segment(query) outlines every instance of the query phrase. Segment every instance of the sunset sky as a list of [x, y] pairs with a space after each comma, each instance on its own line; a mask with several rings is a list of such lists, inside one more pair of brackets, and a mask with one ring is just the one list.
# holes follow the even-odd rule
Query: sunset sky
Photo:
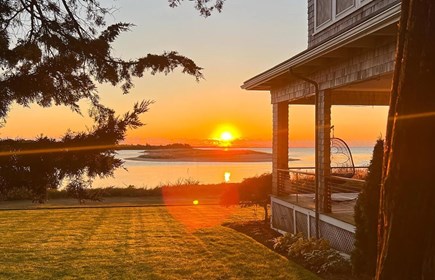
[[[229, 130], [237, 140], [234, 145], [267, 147], [271, 145], [272, 117], [269, 92], [249, 92], [240, 89], [240, 85], [246, 80], [293, 56], [307, 47], [307, 12], [306, 1], [296, 0], [227, 0], [222, 13], [213, 15], [206, 19], [200, 16], [188, 1], [178, 8], [172, 9], [165, 0], [101, 0], [104, 5], [117, 7], [113, 17], [107, 17], [108, 22], [119, 21], [135, 23], [136, 27], [128, 33], [122, 35], [114, 46], [116, 54], [123, 58], [134, 58], [147, 54], [174, 50], [192, 59], [204, 69], [205, 80], [198, 82], [192, 77], [177, 72], [167, 75], [147, 75], [140, 79], [135, 79], [135, 86], [129, 95], [122, 95], [121, 89], [102, 84], [99, 89], [103, 104], [115, 109], [120, 114], [129, 110], [136, 101], [150, 99], [155, 101], [149, 112], [142, 116], [147, 126], [129, 132], [125, 142], [135, 144], [163, 144], [179, 142], [202, 146], [212, 143], [211, 139]], [[5, 126], [0, 129], [0, 137], [20, 138], [33, 138], [41, 134], [57, 138], [70, 129], [77, 132], [93, 125], [87, 116], [87, 102], [82, 102], [83, 117], [64, 107], [40, 108], [36, 106], [25, 108], [14, 106], [9, 115]], [[387, 107], [333, 107], [332, 122], [335, 127], [335, 135], [344, 139], [354, 146], [372, 146], [376, 139], [384, 134]], [[290, 141], [292, 146], [312, 146], [314, 138], [314, 114], [312, 106], [290, 106]]]

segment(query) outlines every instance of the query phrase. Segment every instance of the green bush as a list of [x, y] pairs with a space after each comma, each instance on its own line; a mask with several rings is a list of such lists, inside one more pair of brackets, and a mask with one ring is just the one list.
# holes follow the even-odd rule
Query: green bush
[[320, 274], [341, 273], [349, 273], [351, 270], [351, 265], [349, 260], [345, 258], [338, 252], [330, 247], [329, 242], [324, 239], [318, 239], [312, 238], [308, 239], [304, 238], [302, 233], [294, 234], [286, 233], [286, 234], [273, 240], [274, 242], [273, 248], [277, 251], [282, 252], [287, 252], [289, 257], [298, 261], [307, 268]]
[[28, 189], [23, 187], [15, 187], [17, 188], [5, 189], [1, 189], [0, 187], [0, 200], [31, 200], [33, 197], [32, 191]]
[[345, 258], [335, 250], [331, 248], [328, 241], [324, 239], [317, 239], [313, 238], [307, 239], [300, 238], [289, 247], [288, 252], [289, 256], [301, 262], [307, 268], [320, 274], [339, 273], [345, 273], [351, 271], [350, 261]]
[[243, 207], [248, 207], [253, 205], [263, 207], [264, 211], [264, 221], [267, 225], [268, 221], [268, 206], [270, 203], [270, 198], [269, 196], [272, 192], [272, 173], [264, 173], [264, 174], [257, 176], [246, 178], [239, 184], [235, 185], [235, 187], [227, 188], [222, 195], [220, 201], [221, 204], [227, 206], [238, 204]]
[[304, 234], [300, 233], [295, 234], [287, 233], [282, 236], [278, 237], [273, 240], [273, 247], [276, 251], [283, 252], [288, 252], [289, 247], [298, 240], [301, 239], [303, 239], [303, 235]]
[[324, 239], [317, 239], [313, 238], [307, 239], [301, 238], [289, 246], [288, 252], [289, 256], [298, 259], [304, 259], [306, 254], [310, 253], [316, 250], [326, 250], [330, 249], [330, 246], [328, 241]]
[[132, 186], [134, 185], [129, 185], [127, 188], [111, 187], [99, 189], [102, 193], [102, 197], [135, 197], [156, 196], [161, 196], [162, 187], [147, 188], [143, 188]]
[[314, 250], [310, 252], [303, 254], [303, 261], [306, 266], [310, 269], [315, 271], [320, 274], [337, 273], [346, 273], [351, 271], [351, 266], [350, 261], [346, 259], [335, 250], [330, 248], [325, 250]]
[[355, 240], [355, 248], [351, 255], [352, 267], [354, 273], [359, 275], [364, 274], [373, 277], [376, 269], [377, 247], [377, 230], [380, 194], [380, 186], [381, 182], [384, 147], [384, 141], [379, 139], [376, 144], [373, 151], [373, 156], [369, 168], [365, 187], [360, 194], [356, 203], [354, 216], [356, 225]]

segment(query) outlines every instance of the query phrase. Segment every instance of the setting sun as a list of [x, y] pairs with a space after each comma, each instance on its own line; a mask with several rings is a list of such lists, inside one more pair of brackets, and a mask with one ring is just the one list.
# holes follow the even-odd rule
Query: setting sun
[[226, 141], [226, 142], [230, 141], [234, 139], [233, 135], [230, 132], [226, 131], [222, 133], [220, 137], [220, 138], [222, 141]]
[[221, 124], [216, 128], [212, 134], [210, 139], [215, 143], [213, 144], [220, 146], [227, 147], [232, 145], [234, 141], [240, 139], [240, 134], [237, 128], [236, 129], [233, 125], [227, 124]]

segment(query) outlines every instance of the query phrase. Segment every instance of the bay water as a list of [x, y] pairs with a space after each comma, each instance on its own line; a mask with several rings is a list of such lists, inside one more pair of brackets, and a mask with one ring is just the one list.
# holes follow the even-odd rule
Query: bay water
[[[130, 159], [143, 155], [144, 150], [121, 150], [117, 152], [117, 157], [125, 161], [124, 167], [116, 170], [113, 177], [102, 179], [95, 179], [93, 187], [126, 187], [130, 186], [152, 188], [159, 185], [179, 182], [187, 179], [198, 181], [203, 184], [207, 184], [227, 182], [240, 182], [245, 178], [260, 175], [264, 173], [268, 173], [272, 171], [272, 162], [184, 162], [162, 161], [150, 161], [134, 160]], [[289, 157], [296, 160], [289, 162], [290, 167], [310, 167], [314, 166], [314, 148], [289, 148]], [[369, 147], [351, 147], [353, 158], [356, 166], [366, 166], [370, 163], [373, 148]], [[268, 153], [272, 153], [272, 148], [243, 148], [243, 150], [250, 150]]]

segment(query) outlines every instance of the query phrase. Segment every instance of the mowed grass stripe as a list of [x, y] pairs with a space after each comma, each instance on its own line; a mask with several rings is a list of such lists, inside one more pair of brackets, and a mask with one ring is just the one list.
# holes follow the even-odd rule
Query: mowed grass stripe
[[52, 210], [28, 211], [10, 211], [0, 212], [0, 278], [5, 279], [193, 279], [317, 279], [317, 277], [299, 266], [285, 259], [240, 233], [219, 225], [224, 221], [245, 220], [254, 218], [253, 210], [248, 208], [225, 208], [218, 206], [115, 208]]
[[[6, 273], [10, 272], [12, 276], [24, 279], [28, 275], [34, 278], [40, 278], [52, 275], [46, 268], [50, 268], [50, 270], [56, 270], [63, 265], [63, 259], [70, 259], [64, 252], [72, 252], [81, 241], [83, 237], [91, 233], [93, 223], [98, 213], [87, 213], [83, 211], [71, 212], [59, 212], [35, 213], [31, 211], [16, 215], [12, 214], [7, 223], [1, 225], [1, 230], [9, 233], [6, 235], [1, 235], [0, 250], [3, 254], [1, 262], [6, 267], [12, 268], [12, 272], [7, 269], [0, 269], [1, 273]], [[28, 216], [32, 217], [29, 221]]]

